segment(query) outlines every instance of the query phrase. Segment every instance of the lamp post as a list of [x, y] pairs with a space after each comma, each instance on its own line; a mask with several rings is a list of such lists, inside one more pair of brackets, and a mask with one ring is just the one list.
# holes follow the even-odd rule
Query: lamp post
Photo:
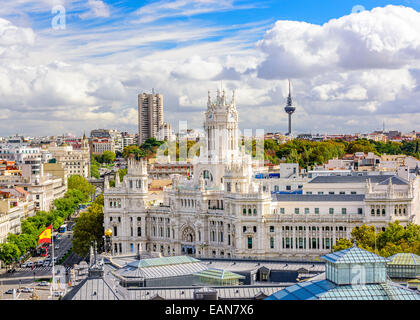
[[109, 229], [106, 229], [104, 234], [105, 242], [105, 251], [107, 254], [110, 250], [111, 251], [111, 255], [113, 255], [112, 253], [113, 250], [111, 240], [112, 232], [113, 234], [112, 229], [108, 228]]

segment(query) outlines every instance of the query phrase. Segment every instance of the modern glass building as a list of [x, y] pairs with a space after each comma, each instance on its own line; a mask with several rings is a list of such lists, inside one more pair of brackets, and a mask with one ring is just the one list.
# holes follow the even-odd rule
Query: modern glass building
[[387, 264], [387, 270], [388, 276], [392, 278], [403, 279], [408, 279], [420, 277], [420, 256], [410, 253], [399, 253], [389, 257], [389, 261]]
[[420, 296], [419, 292], [399, 285], [387, 279], [386, 266], [389, 260], [357, 247], [356, 244], [348, 249], [328, 254], [322, 257], [326, 262], [326, 266], [325, 279], [314, 281], [305, 281], [286, 288], [277, 292], [266, 298], [266, 300], [420, 300]]

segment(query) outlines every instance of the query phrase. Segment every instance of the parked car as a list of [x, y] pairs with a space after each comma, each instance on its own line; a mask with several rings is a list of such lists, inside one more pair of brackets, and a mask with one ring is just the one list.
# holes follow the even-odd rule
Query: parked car
[[42, 265], [44, 267], [48, 267], [50, 262], [48, 261], [44, 261]]
[[55, 297], [63, 296], [63, 292], [59, 291], [54, 291], [53, 294], [54, 298]]
[[40, 260], [36, 262], [36, 266], [43, 266], [43, 262], [44, 261]]
[[40, 282], [38, 285], [41, 286], [49, 286], [49, 283], [45, 281]]
[[57, 245], [56, 244], [55, 249], [59, 249], [60, 247], [61, 246]]
[[33, 288], [26, 287], [21, 289], [20, 288], [20, 292], [26, 293], [30, 293], [33, 292]]
[[5, 294], [13, 294], [13, 289], [10, 289], [6, 291]]
[[32, 267], [33, 266], [33, 262], [32, 261], [28, 261], [27, 263], [26, 261], [26, 266], [28, 267]]
[[13, 273], [17, 270], [14, 268], [10, 268], [12, 269], [7, 270], [7, 273]]

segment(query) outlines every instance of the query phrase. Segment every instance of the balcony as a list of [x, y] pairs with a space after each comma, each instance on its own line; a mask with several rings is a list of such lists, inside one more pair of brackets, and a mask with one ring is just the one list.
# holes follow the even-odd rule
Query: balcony
[[225, 213], [224, 209], [216, 208], [209, 208], [208, 210], [208, 214], [224, 215], [223, 214]]

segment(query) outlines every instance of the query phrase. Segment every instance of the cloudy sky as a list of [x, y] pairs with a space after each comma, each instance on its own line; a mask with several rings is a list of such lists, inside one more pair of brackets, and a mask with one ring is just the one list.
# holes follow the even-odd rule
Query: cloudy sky
[[96, 128], [112, 128], [135, 133], [137, 129], [137, 93], [154, 91], [164, 94], [165, 120], [177, 127], [179, 121], [187, 120], [189, 128], [201, 128], [209, 89], [212, 94], [222, 85], [231, 96], [231, 90], [235, 89], [241, 129], [263, 129], [270, 132], [287, 132], [287, 116], [283, 111], [287, 94], [287, 78], [291, 79], [294, 100], [297, 110], [294, 116], [294, 131], [300, 133], [343, 133], [366, 132], [381, 129], [384, 121], [387, 129], [397, 129], [406, 132], [420, 129], [420, 1], [353, 1], [341, 0], [305, 1], [265, 0], [259, 1], [237, 0], [162, 0], [158, 1], [86, 0], [16, 0], [2, 1], [0, 9], [0, 136], [18, 133], [28, 135], [55, 135], [69, 132], [78, 135]]

